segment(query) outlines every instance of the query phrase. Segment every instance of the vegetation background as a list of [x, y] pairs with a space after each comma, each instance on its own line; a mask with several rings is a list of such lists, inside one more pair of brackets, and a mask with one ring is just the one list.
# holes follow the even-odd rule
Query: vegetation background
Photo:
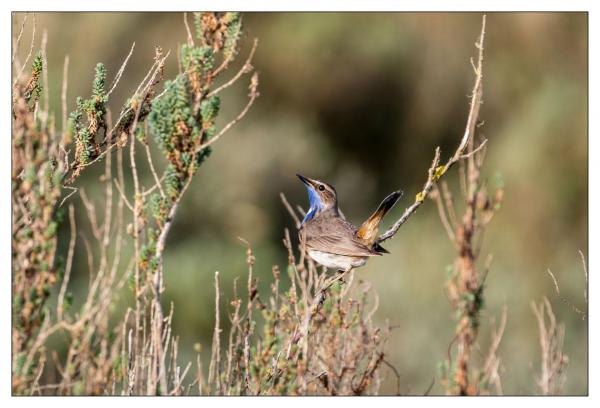
[[[194, 360], [194, 343], [209, 351], [214, 323], [214, 271], [221, 272], [222, 300], [230, 299], [233, 278], [245, 275], [245, 248], [236, 237], [246, 238], [254, 249], [260, 291], [267, 293], [272, 264], [286, 265], [287, 254], [282, 242], [284, 227], [294, 227], [278, 196], [283, 191], [292, 203], [306, 206], [306, 191], [295, 176], [297, 172], [328, 181], [337, 188], [343, 212], [353, 223], [361, 223], [388, 192], [401, 187], [406, 195], [388, 217], [390, 224], [420, 190], [436, 144], [450, 155], [463, 133], [473, 75], [468, 64], [480, 25], [480, 14], [446, 13], [245, 13], [244, 47], [233, 68], [241, 66], [255, 36], [260, 41], [253, 64], [261, 76], [260, 98], [245, 119], [220, 141], [192, 184], [180, 207], [165, 253], [165, 303], [175, 301], [174, 332], [181, 336], [180, 355], [183, 361]], [[488, 344], [490, 318], [500, 316], [503, 305], [508, 306], [508, 321], [500, 349], [504, 394], [531, 394], [536, 391], [533, 376], [540, 359], [537, 325], [529, 303], [548, 295], [559, 321], [566, 323], [565, 353], [570, 357], [564, 394], [587, 394], [588, 323], [558, 299], [547, 269], [552, 269], [560, 285], [561, 295], [585, 310], [583, 295], [586, 284], [578, 250], [587, 255], [588, 236], [587, 157], [588, 20], [586, 13], [493, 13], [488, 15], [484, 82], [483, 133], [489, 142], [484, 176], [492, 183], [501, 178], [505, 187], [503, 207], [486, 231], [482, 256], [494, 254], [487, 282], [480, 343]], [[371, 260], [356, 276], [371, 282], [379, 295], [379, 307], [374, 320], [397, 325], [388, 344], [388, 359], [400, 372], [402, 393], [423, 393], [435, 377], [431, 394], [444, 393], [437, 373], [456, 327], [443, 288], [446, 268], [454, 261], [454, 251], [446, 236], [434, 203], [429, 201], [385, 246], [392, 254]], [[104, 62], [112, 79], [135, 40], [136, 48], [112, 100], [125, 101], [145, 75], [156, 44], [174, 52], [186, 36], [181, 13], [37, 13], [37, 29], [47, 28], [50, 106], [60, 107], [63, 59], [69, 54], [68, 110], [73, 110], [76, 96], [87, 95], [97, 61]], [[82, 244], [75, 255], [72, 281], [75, 305], [87, 286], [86, 256]], [[223, 96], [239, 100], [223, 106], [220, 123], [228, 121], [246, 101], [245, 87], [231, 87]], [[93, 187], [104, 166], [99, 163], [76, 182], [94, 196]], [[59, 230], [59, 253], [66, 253], [69, 239], [68, 222]], [[389, 376], [381, 392], [394, 392], [395, 378]], [[84, 234], [89, 225], [82, 210], [77, 224]], [[167, 78], [177, 72], [173, 60], [165, 68]], [[12, 21], [17, 32], [23, 15], [16, 13]], [[458, 189], [456, 170], [446, 179]], [[22, 44], [29, 44], [31, 32], [25, 31]], [[122, 252], [133, 256], [130, 241]]]

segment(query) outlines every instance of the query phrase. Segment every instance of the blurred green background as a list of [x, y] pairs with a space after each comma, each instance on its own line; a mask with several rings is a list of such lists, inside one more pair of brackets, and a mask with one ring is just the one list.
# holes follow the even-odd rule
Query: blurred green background
[[[295, 228], [277, 196], [283, 191], [291, 202], [306, 207], [306, 191], [294, 174], [300, 173], [327, 181], [337, 188], [343, 212], [355, 224], [362, 222], [390, 190], [401, 188], [407, 193], [387, 218], [387, 227], [421, 188], [436, 145], [440, 145], [444, 159], [452, 152], [463, 134], [473, 76], [469, 60], [475, 54], [474, 43], [480, 31], [481, 15], [475, 13], [245, 13], [244, 47], [226, 78], [240, 67], [255, 36], [260, 41], [253, 65], [260, 72], [260, 97], [245, 119], [217, 144], [210, 159], [203, 165], [182, 203], [166, 249], [165, 303], [175, 302], [174, 330], [181, 338], [182, 361], [194, 359], [193, 344], [200, 341], [205, 351], [210, 347], [214, 311], [213, 278], [215, 270], [221, 271], [224, 305], [231, 296], [232, 279], [245, 276], [245, 249], [236, 237], [245, 237], [254, 247], [261, 290], [267, 292], [273, 264], [286, 265], [286, 253], [281, 243], [284, 227]], [[505, 184], [505, 203], [486, 231], [480, 267], [488, 253], [494, 256], [487, 283], [479, 342], [484, 354], [489, 344], [490, 318], [499, 318], [504, 304], [508, 306], [508, 322], [500, 350], [504, 394], [535, 394], [534, 376], [541, 364], [537, 328], [529, 302], [549, 297], [559, 320], [566, 324], [565, 351], [569, 358], [565, 394], [587, 394], [588, 323], [558, 299], [546, 269], [551, 268], [560, 283], [561, 294], [584, 311], [585, 278], [578, 249], [587, 256], [587, 152], [587, 39], [588, 21], [586, 13], [490, 13], [487, 23], [481, 134], [489, 139], [484, 176], [491, 186], [500, 174]], [[376, 322], [398, 325], [389, 344], [389, 359], [400, 372], [402, 393], [422, 394], [435, 377], [432, 394], [443, 393], [437, 366], [443, 361], [456, 324], [443, 291], [446, 268], [455, 257], [433, 202], [428, 201], [386, 246], [392, 254], [371, 260], [356, 276], [372, 282], [380, 301]], [[187, 39], [181, 13], [37, 13], [37, 35], [47, 28], [50, 96], [60, 129], [60, 91], [64, 56], [70, 55], [68, 105], [72, 110], [77, 95], [89, 96], [95, 63], [105, 62], [111, 82], [133, 43], [137, 46], [110, 104], [114, 115], [137, 87], [152, 63], [155, 44], [172, 51], [165, 77], [172, 78], [177, 72], [176, 48]], [[221, 124], [228, 122], [245, 103], [246, 81], [223, 92]], [[83, 244], [78, 247], [72, 285], [84, 295], [88, 278]], [[92, 192], [104, 165], [100, 164], [77, 183]], [[395, 378], [390, 371], [382, 393], [395, 392]], [[457, 167], [447, 176], [452, 189], [458, 193]], [[69, 225], [63, 226], [60, 248], [66, 253]], [[29, 48], [30, 33], [26, 31], [20, 53], [24, 56]], [[23, 14], [14, 14], [13, 29], [18, 33]], [[89, 225], [80, 211], [78, 227], [84, 232]], [[132, 244], [127, 241], [124, 254], [131, 254]]]

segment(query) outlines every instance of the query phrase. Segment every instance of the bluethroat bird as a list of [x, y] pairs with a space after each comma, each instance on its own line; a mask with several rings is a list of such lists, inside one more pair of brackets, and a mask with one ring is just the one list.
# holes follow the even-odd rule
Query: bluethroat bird
[[402, 191], [395, 191], [385, 198], [374, 213], [358, 228], [344, 219], [339, 212], [336, 189], [329, 184], [297, 174], [299, 178], [307, 187], [310, 207], [303, 220], [299, 232], [299, 237], [309, 256], [318, 263], [328, 268], [335, 268], [343, 272], [347, 272], [353, 268], [363, 266], [371, 256], [379, 256], [388, 252], [376, 242], [378, 227], [382, 219], [402, 195]]

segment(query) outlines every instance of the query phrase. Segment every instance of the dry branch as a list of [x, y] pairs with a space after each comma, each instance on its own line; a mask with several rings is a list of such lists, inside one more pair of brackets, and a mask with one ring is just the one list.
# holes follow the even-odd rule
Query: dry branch
[[478, 52], [477, 67], [474, 66], [475, 80], [471, 95], [469, 115], [467, 120], [465, 132], [458, 147], [454, 153], [443, 166], [439, 167], [440, 157], [440, 150], [437, 146], [433, 161], [428, 171], [428, 176], [422, 190], [416, 195], [415, 202], [405, 210], [402, 216], [386, 231], [377, 238], [377, 244], [393, 237], [410, 216], [417, 210], [427, 197], [435, 184], [455, 163], [470, 157], [481, 148], [485, 141], [475, 150], [471, 149], [465, 156], [465, 151], [470, 144], [472, 146], [474, 132], [478, 119], [479, 111], [482, 99], [483, 57], [483, 47], [485, 35], [486, 16], [484, 15], [482, 19], [482, 24], [480, 36], [476, 46]]
[[540, 372], [536, 380], [542, 395], [557, 395], [561, 393], [566, 379], [566, 369], [569, 361], [568, 356], [564, 354], [563, 349], [565, 330], [564, 324], [558, 324], [549, 301], [545, 296], [539, 305], [532, 301], [531, 306], [535, 316], [538, 326], [540, 347], [541, 351], [541, 359]]

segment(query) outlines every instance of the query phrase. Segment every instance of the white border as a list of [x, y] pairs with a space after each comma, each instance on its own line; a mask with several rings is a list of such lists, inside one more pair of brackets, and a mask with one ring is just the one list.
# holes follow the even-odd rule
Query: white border
[[[2, 134], [0, 192], [1, 219], [0, 256], [4, 264], [0, 288], [2, 311], [2, 333], [0, 341], [4, 355], [0, 376], [0, 387], [4, 401], [21, 406], [59, 404], [63, 407], [87, 405], [96, 406], [129, 404], [162, 407], [175, 401], [156, 398], [137, 398], [130, 400], [119, 398], [104, 399], [91, 397], [81, 398], [10, 398], [10, 332], [11, 286], [10, 261], [10, 178], [10, 116], [11, 72], [10, 68], [11, 32], [11, 11], [37, 10], [38, 11], [178, 11], [194, 9], [238, 10], [247, 11], [482, 11], [590, 11], [589, 24], [590, 36], [589, 87], [589, 180], [593, 180], [589, 190], [590, 226], [588, 271], [593, 271], [596, 264], [595, 255], [599, 249], [597, 237], [598, 217], [594, 210], [600, 208], [598, 185], [600, 178], [600, 161], [591, 160], [598, 157], [598, 106], [596, 99], [598, 92], [598, 81], [593, 73], [600, 72], [598, 60], [598, 38], [600, 23], [597, 1], [566, 1], [547, 0], [542, 2], [506, 1], [494, 3], [478, 0], [447, 2], [443, 1], [395, 2], [380, 0], [358, 1], [340, 1], [293, 0], [285, 2], [265, 1], [223, 1], [215, 2], [199, 1], [193, 2], [177, 0], [130, 3], [113, 0], [91, 2], [43, 1], [0, 1], [2, 11], [0, 23], [2, 63], [0, 110], [3, 114]], [[430, 404], [458, 405], [462, 407], [478, 405], [504, 406], [508, 403], [513, 404], [541, 403], [548, 407], [562, 407], [574, 404], [598, 406], [597, 396], [598, 378], [598, 317], [595, 296], [598, 292], [598, 285], [593, 272], [590, 272], [590, 283], [589, 392], [591, 397], [569, 397], [545, 398], [541, 401], [534, 397], [489, 397], [484, 399], [405, 397], [401, 399], [380, 396], [376, 399], [341, 398], [324, 400], [318, 397], [296, 398], [245, 398], [179, 398], [176, 402], [183, 405], [214, 404], [224, 405], [235, 404], [270, 406], [280, 406], [283, 402], [286, 406], [306, 408], [306, 404], [334, 403], [339, 402], [347, 406], [406, 404], [413, 406], [426, 406]]]

